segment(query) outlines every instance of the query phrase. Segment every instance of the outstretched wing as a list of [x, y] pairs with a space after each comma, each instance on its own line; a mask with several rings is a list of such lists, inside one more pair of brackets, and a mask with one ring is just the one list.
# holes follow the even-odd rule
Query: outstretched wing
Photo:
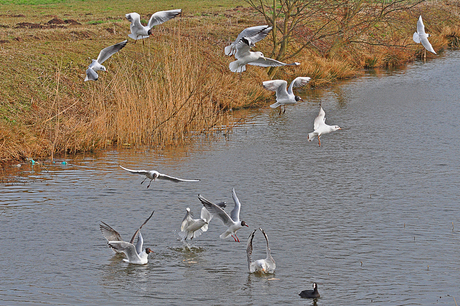
[[246, 250], [247, 254], [248, 268], [250, 271], [250, 267], [252, 260], [252, 255], [253, 247], [252, 243], [255, 233], [257, 229], [254, 229], [252, 233], [249, 235], [247, 243], [247, 248]]
[[175, 10], [161, 11], [157, 12], [153, 14], [152, 15], [149, 20], [148, 25], [149, 29], [150, 29], [155, 26], [163, 23], [175, 17], [179, 14], [181, 13], [181, 9], [173, 9]]
[[97, 59], [98, 63], [101, 64], [110, 57], [114, 54], [120, 50], [124, 47], [125, 47], [128, 41], [129, 40], [125, 40], [121, 42], [105, 48], [101, 50]]
[[315, 118], [314, 123], [314, 130], [317, 130], [321, 125], [325, 124], [325, 113], [321, 106], [318, 116]]
[[419, 35], [421, 34], [425, 34], [425, 29], [422, 19], [422, 17], [421, 14], [417, 22], [417, 31]]
[[296, 77], [291, 83], [289, 87], [288, 92], [292, 94], [293, 92], [293, 88], [295, 87], [299, 87], [304, 86], [312, 79], [309, 77]]
[[101, 220], [100, 229], [103, 235], [107, 241], [122, 241], [122, 239], [119, 233], [110, 226], [104, 222], [102, 221]]
[[131, 245], [133, 243], [135, 238], [138, 233], [140, 233], [141, 228], [150, 220], [154, 213], [154, 212], [153, 210], [151, 214], [143, 223], [136, 231], [132, 237], [130, 241]]
[[223, 223], [224, 225], [229, 226], [233, 225], [233, 222], [229, 215], [225, 212], [222, 208], [206, 199], [200, 195], [198, 195], [198, 198], [206, 209], [214, 216], [219, 218]]
[[143, 29], [143, 27], [140, 21], [140, 15], [137, 13], [133, 12], [125, 15], [126, 19], [131, 22], [130, 28], [132, 33], [134, 34]]
[[98, 75], [96, 71], [95, 72], [92, 68], [88, 68], [86, 71], [86, 76], [84, 81], [92, 80], [96, 81], [98, 79]]
[[243, 37], [249, 38], [252, 42], [253, 43], [255, 43], [265, 38], [272, 29], [272, 28], [267, 25], [263, 25], [261, 26], [256, 26], [247, 28], [242, 31], [238, 36], [235, 41], [230, 44], [229, 46], [225, 47], [225, 54], [230, 56], [231, 55], [235, 54], [237, 51], [236, 45], [238, 44]]
[[284, 80], [272, 80], [270, 81], [264, 81], [263, 83], [263, 87], [268, 90], [275, 91], [276, 91], [276, 100], [279, 101], [290, 99], [286, 90], [287, 82]]
[[427, 37], [425, 36], [423, 36], [420, 41], [421, 41], [422, 44], [426, 50], [435, 54], [436, 54], [436, 53], [433, 48], [430, 42], [429, 42]]
[[136, 174], [146, 175], [149, 171], [143, 170], [134, 170], [128, 169], [120, 165], [121, 168], [131, 173]]
[[165, 174], [161, 174], [161, 172], [158, 177], [158, 179], [169, 180], [169, 181], [178, 182], [197, 182], [201, 180], [195, 179], [183, 179], [175, 177], [170, 176]]
[[232, 190], [232, 195], [235, 205], [233, 210], [232, 210], [230, 215], [232, 220], [235, 222], [239, 222], [240, 218], [239, 218], [241, 206], [241, 204], [236, 194], [236, 192], [234, 188]]
[[296, 62], [289, 64], [278, 61], [274, 59], [268, 58], [259, 58], [258, 60], [251, 62], [248, 63], [248, 64], [257, 66], [266, 67], [288, 66], [296, 66], [301, 64], [297, 62]]

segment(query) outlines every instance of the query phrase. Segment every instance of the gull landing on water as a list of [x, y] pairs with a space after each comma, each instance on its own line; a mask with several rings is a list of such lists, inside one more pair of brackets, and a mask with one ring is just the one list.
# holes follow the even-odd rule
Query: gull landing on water
[[240, 221], [239, 215], [240, 213], [241, 204], [238, 198], [234, 189], [233, 188], [232, 194], [235, 205], [234, 209], [231, 212], [230, 216], [219, 206], [209, 201], [200, 195], [197, 196], [207, 210], [214, 216], [219, 218], [227, 228], [225, 232], [220, 235], [220, 239], [224, 239], [232, 235], [235, 241], [240, 242], [239, 238], [237, 237], [236, 232], [244, 226], [248, 227], [245, 221]]
[[325, 117], [325, 113], [322, 107], [320, 107], [319, 115], [315, 118], [314, 123], [314, 131], [308, 134], [308, 141], [312, 141], [316, 135], [317, 139], [318, 137], [318, 143], [320, 147], [321, 145], [320, 137], [324, 134], [326, 134], [337, 130], [341, 130], [341, 129], [338, 125], [332, 126], [325, 123], [326, 118]]
[[147, 187], [148, 188], [149, 188], [152, 181], [157, 179], [168, 180], [174, 182], [197, 182], [201, 180], [195, 179], [183, 179], [166, 175], [167, 174], [162, 174], [155, 170], [147, 171], [149, 170], [134, 170], [128, 169], [120, 165], [121, 168], [131, 173], [136, 174], [144, 175], [147, 177], [140, 183], [142, 184], [146, 179], [150, 179], [150, 181]]
[[426, 50], [436, 54], [432, 46], [428, 40], [428, 37], [431, 35], [425, 33], [425, 28], [422, 20], [422, 16], [420, 16], [417, 22], [417, 30], [418, 31], [413, 34], [413, 38], [414, 42], [422, 44]]
[[263, 229], [259, 228], [266, 240], [266, 249], [267, 257], [264, 259], [260, 259], [252, 262], [252, 254], [253, 248], [252, 243], [255, 233], [258, 229], [254, 229], [254, 230], [248, 239], [247, 246], [247, 252], [248, 268], [251, 273], [256, 273], [267, 274], [274, 273], [276, 267], [275, 260], [272, 258], [267, 235]]
[[[213, 217], [205, 207], [202, 206], [200, 219], [193, 219], [193, 215], [188, 207], [186, 209], [186, 214], [181, 224], [181, 231], [179, 234], [183, 241], [186, 241], [188, 239], [192, 240], [192, 239], [197, 237], [208, 230], [208, 226], [210, 222]], [[216, 204], [223, 209], [226, 207], [226, 202]]]
[[287, 81], [283, 80], [275, 80], [267, 81], [263, 82], [263, 87], [268, 90], [272, 91], [276, 91], [276, 103], [270, 105], [271, 108], [275, 108], [280, 107], [279, 113], [280, 115], [284, 107], [283, 114], [285, 111], [284, 105], [288, 104], [294, 104], [298, 101], [303, 101], [301, 97], [297, 96], [293, 93], [293, 87], [300, 87], [306, 85], [310, 81], [311, 77], [298, 77], [292, 81], [288, 89], [287, 88]]
[[98, 75], [96, 71], [107, 71], [107, 69], [101, 64], [105, 61], [124, 47], [125, 47], [128, 41], [126, 40], [111, 46], [105, 48], [101, 50], [96, 60], [93, 59], [91, 63], [86, 71], [86, 76], [84, 81], [92, 80], [96, 81], [98, 79]]
[[[148, 263], [148, 255], [153, 252], [150, 248], [143, 249], [143, 239], [142, 235], [140, 231], [143, 226], [150, 220], [154, 213], [154, 210], [151, 214], [144, 222], [136, 231], [129, 242], [123, 241], [119, 233], [107, 224], [101, 221], [100, 228], [103, 235], [106, 239], [108, 244], [115, 252], [120, 253], [124, 253], [128, 257], [124, 261], [135, 264], [144, 264]], [[138, 237], [136, 245], [133, 244], [136, 237]]]
[[130, 13], [125, 15], [126, 19], [131, 22], [130, 28], [131, 32], [128, 36], [133, 39], [136, 40], [147, 38], [152, 34], [151, 29], [155, 26], [163, 23], [175, 17], [181, 13], [181, 9], [174, 9], [176, 10], [161, 11], [154, 13], [150, 18], [147, 26], [143, 26], [140, 21], [140, 15], [137, 13]]

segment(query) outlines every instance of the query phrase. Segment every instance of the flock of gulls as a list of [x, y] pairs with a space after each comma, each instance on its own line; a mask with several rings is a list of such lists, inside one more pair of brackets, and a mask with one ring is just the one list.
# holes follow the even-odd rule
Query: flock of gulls
[[[209, 223], [214, 218], [220, 219], [226, 229], [220, 236], [221, 240], [231, 236], [235, 242], [241, 242], [236, 234], [239, 229], [250, 226], [244, 221], [240, 220], [241, 205], [234, 188], [231, 194], [235, 205], [229, 215], [225, 210], [226, 206], [225, 202], [215, 204], [198, 194], [198, 198], [203, 206], [200, 213], [200, 218], [194, 219], [190, 208], [186, 207], [186, 214], [181, 223], [179, 235], [184, 244], [198, 237], [208, 230]], [[254, 52], [250, 50], [256, 43], [265, 38], [273, 27], [263, 25], [245, 28], [232, 43], [224, 49], [225, 55], [234, 56], [236, 60], [229, 64], [230, 71], [240, 73], [246, 71], [246, 65], [251, 65], [263, 67], [292, 66], [298, 66], [298, 62], [288, 64], [264, 56], [262, 52]], [[147, 264], [149, 254], [153, 252], [149, 247], [144, 249], [141, 228], [153, 217], [154, 211], [135, 232], [129, 242], [123, 240], [117, 231], [104, 222], [100, 223], [100, 229], [107, 242], [108, 246], [115, 252], [125, 254], [125, 261], [132, 264]], [[270, 274], [275, 272], [276, 264], [271, 254], [268, 237], [263, 229], [259, 228], [252, 231], [247, 240], [247, 261], [249, 273]], [[268, 90], [276, 92], [276, 102], [269, 106], [272, 108], [279, 108], [279, 113], [285, 112], [285, 106], [303, 100], [293, 93], [293, 88], [304, 86], [310, 81], [310, 77], [296, 77], [287, 88], [288, 81], [282, 80], [271, 80], [263, 82], [263, 87]], [[131, 23], [130, 27], [131, 33], [127, 36], [134, 40], [144, 39], [152, 35], [152, 28], [173, 18], [181, 13], [181, 9], [156, 12], [152, 15], [147, 26], [142, 26], [139, 13], [130, 13], [125, 16]], [[97, 71], [107, 71], [102, 63], [126, 46], [128, 39], [101, 50], [96, 60], [93, 59], [86, 72], [85, 81], [98, 79]], [[321, 146], [320, 136], [341, 129], [338, 125], [326, 125], [325, 110], [320, 106], [319, 114], [315, 119], [313, 125], [314, 130], [308, 134], [308, 141], [318, 138], [318, 146]], [[150, 179], [147, 189], [155, 179], [167, 180], [173, 182], [199, 182], [195, 179], [183, 179], [167, 175], [154, 170], [133, 170], [120, 166], [124, 170], [131, 173], [145, 176], [141, 184]], [[252, 260], [253, 240], [258, 229], [266, 239], [266, 259]], [[426, 50], [436, 54], [428, 40], [429, 34], [425, 33], [422, 17], [420, 16], [417, 23], [417, 31], [413, 35], [413, 40], [417, 43], [421, 43]], [[299, 295], [303, 298], [320, 298], [317, 284], [313, 282], [313, 290], [304, 290]]]

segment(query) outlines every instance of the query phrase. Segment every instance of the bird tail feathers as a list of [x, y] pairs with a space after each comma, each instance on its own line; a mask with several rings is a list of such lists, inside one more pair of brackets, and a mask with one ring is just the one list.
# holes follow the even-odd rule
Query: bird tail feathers
[[307, 141], [312, 141], [316, 135], [314, 134], [316, 133], [312, 132], [310, 134], [309, 132], [307, 139], [309, 140]]
[[238, 61], [234, 61], [229, 64], [229, 68], [232, 72], [236, 72], [240, 73], [246, 71], [246, 65], [239, 65]]
[[413, 37], [414, 42], [418, 43], [422, 42], [420, 40], [419, 34], [416, 32], [414, 32]]
[[282, 105], [278, 102], [275, 103], [270, 105], [271, 108], [276, 108]]
[[232, 45], [228, 45], [230, 46], [226, 46], [224, 50], [226, 55], [231, 56], [233, 54], [232, 49]]

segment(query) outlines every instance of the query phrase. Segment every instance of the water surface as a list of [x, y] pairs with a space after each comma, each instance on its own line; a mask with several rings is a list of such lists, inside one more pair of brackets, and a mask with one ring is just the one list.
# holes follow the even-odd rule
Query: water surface
[[[198, 140], [192, 148], [159, 152], [151, 150], [130, 150], [110, 151], [66, 160], [13, 168], [0, 187], [0, 232], [1, 252], [0, 305], [26, 305], [42, 303], [65, 305], [86, 304], [139, 305], [266, 305], [273, 304], [314, 305], [314, 301], [300, 299], [297, 294], [317, 282], [322, 296], [316, 305], [455, 305], [454, 298], [460, 301], [460, 185], [459, 139], [460, 93], [460, 52], [449, 52], [447, 56], [425, 63], [417, 62], [405, 70], [375, 76], [371, 74], [326, 90], [308, 90], [304, 95], [306, 101], [292, 106], [281, 116], [268, 108], [251, 113], [247, 122], [228, 135], [212, 140]], [[238, 232], [241, 243], [218, 238], [225, 229], [218, 220], [212, 220], [208, 231], [194, 241], [191, 250], [184, 248], [177, 234], [187, 206], [198, 216], [201, 205], [196, 196], [200, 194], [213, 201], [226, 201], [232, 210], [231, 188], [236, 189], [242, 205], [241, 217], [251, 226]], [[147, 266], [127, 265], [109, 250], [99, 230], [99, 221], [108, 222], [127, 240], [153, 209], [156, 213], [142, 231], [146, 245], [155, 250]], [[246, 240], [252, 228], [263, 227], [269, 236], [277, 268], [275, 275], [260, 277], [248, 274], [246, 259]], [[155, 169], [178, 177], [202, 179], [199, 183], [177, 184], [159, 181], [147, 189], [141, 178], [121, 170], [118, 165], [136, 169]], [[328, 124], [339, 124], [344, 129], [322, 137], [322, 147], [305, 139], [319, 110], [319, 102], [325, 110]], [[263, 236], [258, 232], [255, 237], [254, 258], [265, 257]]]

